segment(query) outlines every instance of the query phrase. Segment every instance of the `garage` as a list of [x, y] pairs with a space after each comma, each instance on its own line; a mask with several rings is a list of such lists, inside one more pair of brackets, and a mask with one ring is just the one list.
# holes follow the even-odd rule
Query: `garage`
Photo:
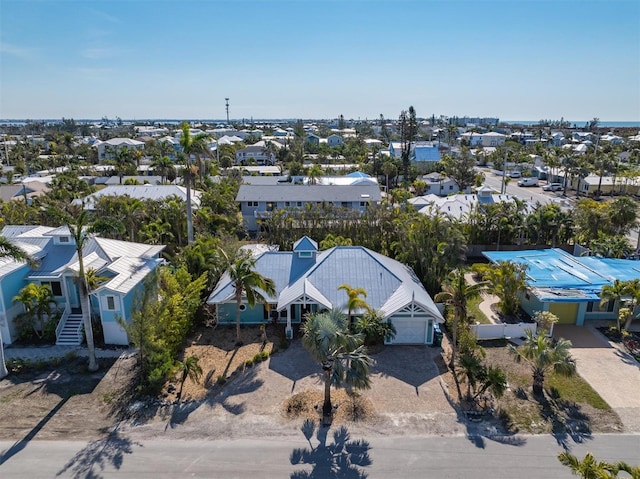
[[428, 320], [425, 318], [401, 319], [392, 318], [392, 321], [396, 329], [396, 336], [389, 344], [423, 344], [427, 343], [427, 330]]

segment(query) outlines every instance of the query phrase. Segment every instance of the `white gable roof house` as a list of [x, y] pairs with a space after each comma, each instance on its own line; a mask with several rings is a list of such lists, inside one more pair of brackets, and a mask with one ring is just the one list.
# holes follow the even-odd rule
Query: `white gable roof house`
[[[56, 331], [57, 345], [80, 345], [83, 339], [81, 311], [76, 279], [79, 268], [75, 244], [68, 227], [18, 226], [9, 225], [2, 228], [2, 235], [37, 259], [37, 265], [31, 266], [4, 258], [0, 262], [0, 296], [12, 298], [27, 283], [48, 284], [55, 297], [58, 309], [62, 314]], [[129, 342], [126, 332], [117, 322], [118, 317], [128, 322], [131, 318], [133, 301], [148, 274], [164, 261], [160, 256], [165, 245], [151, 245], [108, 239], [90, 234], [84, 243], [83, 253], [85, 269], [93, 268], [99, 277], [106, 278], [90, 295], [92, 311], [101, 318], [105, 343], [125, 345]], [[0, 327], [4, 342], [10, 344], [17, 333], [17, 327], [14, 320], [22, 311], [21, 305], [8, 305], [0, 300]]]
[[430, 194], [409, 199], [408, 202], [414, 205], [421, 213], [429, 215], [436, 211], [443, 213], [454, 219], [460, 219], [466, 216], [479, 204], [492, 204], [500, 202], [513, 202], [517, 199], [513, 195], [503, 194], [498, 194], [490, 187], [484, 186], [477, 190], [477, 194], [457, 194], [444, 197], [440, 197], [434, 194]]
[[128, 138], [115, 138], [105, 141], [97, 141], [92, 145], [97, 148], [99, 161], [102, 161], [113, 158], [113, 154], [109, 150], [119, 150], [125, 148], [135, 150], [143, 150], [145, 145], [144, 142]]
[[[186, 202], [186, 187], [175, 185], [157, 185], [145, 184], [143, 185], [110, 185], [94, 193], [83, 198], [73, 200], [72, 204], [82, 206], [86, 210], [94, 210], [96, 201], [105, 196], [126, 196], [142, 200], [162, 200], [174, 196], [185, 202]], [[201, 191], [191, 189], [191, 200], [193, 208], [198, 208], [200, 204]]]
[[[262, 324], [273, 321], [286, 323], [289, 330], [292, 323], [300, 323], [305, 313], [311, 313], [326, 309], [338, 309], [347, 312], [347, 294], [338, 287], [343, 284], [366, 289], [367, 295], [366, 300], [370, 307], [381, 312], [386, 320], [394, 324], [397, 332], [394, 339], [386, 344], [432, 344], [435, 324], [444, 322], [443, 317], [431, 298], [411, 269], [402, 263], [360, 246], [340, 246], [319, 252], [317, 243], [305, 236], [294, 243], [293, 251], [278, 251], [274, 248], [265, 247], [253, 249], [256, 271], [275, 281], [275, 295], [268, 297], [269, 309], [260, 303], [250, 309], [244, 299], [241, 311], [241, 322], [245, 324]], [[217, 320], [222, 324], [235, 322], [235, 300], [233, 284], [227, 271], [222, 277], [208, 299], [208, 303], [216, 306]]]

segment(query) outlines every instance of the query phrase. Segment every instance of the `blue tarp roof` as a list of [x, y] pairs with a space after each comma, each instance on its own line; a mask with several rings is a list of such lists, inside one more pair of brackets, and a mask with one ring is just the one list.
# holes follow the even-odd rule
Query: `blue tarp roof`
[[594, 301], [599, 299], [599, 293], [603, 285], [612, 284], [615, 279], [626, 280], [640, 278], [640, 262], [632, 260], [612, 259], [593, 257], [575, 257], [560, 249], [545, 249], [541, 250], [487, 252], [483, 255], [493, 262], [510, 261], [526, 265], [529, 285], [540, 299], [546, 300], [565, 301], [585, 300]]

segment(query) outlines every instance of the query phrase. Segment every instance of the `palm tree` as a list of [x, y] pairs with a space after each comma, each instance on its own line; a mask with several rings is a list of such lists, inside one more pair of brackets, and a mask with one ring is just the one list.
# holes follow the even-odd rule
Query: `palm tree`
[[[30, 264], [33, 263], [33, 259], [23, 250], [9, 241], [4, 235], [0, 235], [0, 258], [8, 258], [17, 261], [24, 261]], [[0, 328], [0, 379], [6, 377], [8, 373], [5, 363], [4, 358], [2, 335], [2, 332]]]
[[34, 283], [30, 283], [22, 288], [18, 294], [13, 299], [14, 303], [18, 302], [23, 304], [25, 309], [25, 313], [32, 322], [34, 318], [38, 320], [38, 327], [32, 323], [33, 328], [36, 334], [39, 338], [43, 338], [44, 328], [44, 321], [45, 315], [48, 319], [54, 310], [53, 306], [57, 304], [50, 285], [38, 285]]
[[527, 288], [526, 275], [527, 266], [509, 261], [501, 261], [491, 267], [488, 273], [490, 288], [494, 294], [500, 298], [498, 305], [503, 316], [516, 316], [520, 303], [518, 295]]
[[77, 280], [80, 296], [80, 303], [82, 314], [89, 359], [88, 371], [97, 371], [99, 366], [96, 360], [91, 315], [91, 306], [89, 298], [89, 288], [84, 267], [83, 249], [86, 241], [92, 231], [87, 211], [83, 210], [76, 218], [68, 218], [66, 222], [75, 244], [78, 261], [78, 276]]
[[467, 318], [467, 309], [468, 301], [478, 298], [482, 293], [486, 286], [485, 282], [470, 284], [466, 281], [464, 269], [454, 269], [447, 277], [445, 281], [442, 285], [442, 291], [435, 296], [434, 302], [442, 302], [453, 308], [454, 312], [452, 330], [452, 354], [450, 362], [450, 366], [453, 371], [456, 362], [458, 349], [457, 338], [458, 330], [460, 322], [466, 322]]
[[570, 354], [571, 342], [565, 339], [561, 338], [555, 342], [550, 338], [543, 335], [535, 336], [532, 331], [526, 330], [526, 338], [523, 344], [517, 348], [512, 345], [509, 346], [509, 352], [515, 356], [516, 362], [526, 361], [530, 366], [533, 376], [533, 393], [539, 396], [543, 396], [543, 391], [545, 375], [550, 372], [554, 372], [561, 375], [568, 376], [574, 375], [576, 371], [576, 366], [575, 361]]
[[314, 359], [320, 363], [323, 369], [324, 383], [323, 422], [326, 424], [330, 423], [332, 417], [331, 386], [339, 387], [344, 384], [361, 389], [366, 389], [370, 387], [370, 380], [369, 376], [372, 362], [363, 343], [364, 339], [363, 335], [349, 333], [347, 317], [337, 309], [311, 314], [302, 327], [303, 334], [302, 343]]
[[190, 378], [193, 382], [198, 383], [202, 375], [203, 371], [199, 363], [199, 358], [194, 356], [190, 356], [182, 362], [178, 362], [178, 371], [180, 374], [180, 389], [177, 395], [177, 399], [180, 400], [182, 393], [184, 384], [187, 378]]
[[198, 156], [202, 153], [209, 152], [206, 143], [208, 135], [202, 134], [192, 137], [188, 123], [184, 122], [181, 124], [182, 134], [180, 141], [184, 158], [184, 181], [186, 189], [187, 215], [187, 241], [189, 244], [193, 242], [193, 219], [191, 199], [191, 187], [192, 167], [190, 158], [192, 154]]
[[262, 275], [255, 270], [255, 260], [251, 253], [242, 251], [238, 254], [231, 264], [229, 272], [234, 288], [236, 303], [236, 334], [237, 344], [241, 345], [240, 332], [240, 313], [244, 295], [250, 308], [254, 307], [257, 302], [268, 304], [268, 297], [275, 295], [275, 284], [273, 280]]
[[575, 456], [566, 451], [564, 451], [557, 456], [561, 464], [570, 468], [573, 475], [579, 476], [584, 479], [612, 479], [616, 477], [618, 472], [629, 466], [620, 464], [612, 464], [602, 461], [596, 460], [592, 453], [588, 452], [581, 461]]
[[[600, 307], [601, 309], [611, 301], [614, 301], [616, 312], [620, 307], [622, 298], [628, 293], [628, 284], [626, 281], [622, 281], [615, 279], [613, 285], [604, 285], [600, 293]], [[619, 315], [616, 313], [617, 327], [617, 331], [620, 332], [621, 328]]]
[[388, 160], [382, 164], [382, 170], [385, 176], [385, 191], [388, 196], [390, 190], [389, 179], [391, 177], [395, 177], [398, 171], [396, 165], [392, 161]]
[[320, 165], [315, 164], [307, 171], [308, 183], [309, 185], [313, 185], [317, 184], [317, 180], [322, 176], [323, 172], [322, 167], [321, 169]]
[[151, 166], [156, 174], [160, 174], [161, 178], [161, 182], [164, 184], [169, 176], [175, 176], [175, 167], [171, 159], [167, 156], [163, 156], [155, 159], [151, 164]]
[[370, 307], [363, 298], [367, 298], [367, 291], [363, 288], [353, 288], [347, 284], [343, 284], [338, 287], [338, 290], [344, 290], [347, 294], [348, 297], [346, 307], [347, 305], [349, 325], [353, 324], [353, 319], [352, 312], [363, 309], [366, 311], [370, 311]]

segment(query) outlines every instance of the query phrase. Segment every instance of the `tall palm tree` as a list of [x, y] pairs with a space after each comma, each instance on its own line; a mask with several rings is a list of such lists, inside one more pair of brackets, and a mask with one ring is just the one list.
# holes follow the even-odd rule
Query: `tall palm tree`
[[367, 311], [371, 309], [367, 302], [363, 299], [367, 297], [367, 291], [363, 288], [353, 288], [347, 284], [343, 284], [338, 287], [339, 290], [344, 290], [347, 294], [348, 297], [346, 307], [347, 305], [349, 325], [353, 324], [353, 319], [352, 312], [363, 309]]
[[[0, 258], [8, 258], [17, 261], [24, 261], [31, 264], [34, 260], [23, 250], [19, 247], [10, 242], [11, 241], [4, 236], [0, 234]], [[8, 373], [5, 363], [4, 358], [3, 344], [1, 330], [0, 328], [0, 379], [6, 377]]]
[[544, 335], [535, 336], [532, 331], [526, 330], [526, 338], [523, 344], [517, 348], [512, 345], [509, 346], [509, 352], [514, 355], [516, 362], [524, 361], [529, 364], [533, 375], [533, 393], [539, 396], [543, 396], [543, 391], [545, 375], [550, 372], [554, 372], [561, 375], [570, 376], [574, 375], [576, 371], [576, 366], [575, 361], [570, 354], [571, 342], [565, 339], [561, 338], [554, 343], [552, 339]]
[[434, 301], [438, 302], [442, 302], [452, 307], [454, 312], [452, 330], [452, 354], [450, 362], [451, 369], [454, 370], [458, 352], [457, 336], [460, 322], [466, 322], [467, 318], [467, 307], [469, 301], [479, 297], [486, 287], [486, 282], [481, 282], [473, 284], [468, 283], [465, 277], [466, 270], [460, 268], [452, 271], [447, 277], [445, 281], [442, 285], [442, 291], [435, 296]]
[[229, 269], [229, 274], [233, 284], [234, 288], [236, 303], [236, 334], [237, 344], [241, 344], [240, 333], [240, 316], [243, 297], [246, 297], [249, 307], [254, 307], [257, 302], [268, 304], [267, 297], [275, 295], [275, 284], [273, 280], [262, 275], [255, 270], [255, 260], [252, 254], [248, 252], [241, 251], [232, 262]]
[[344, 384], [361, 389], [366, 389], [370, 387], [370, 380], [369, 376], [372, 362], [363, 343], [364, 339], [363, 335], [350, 333], [346, 316], [338, 310], [331, 310], [312, 314], [302, 327], [303, 334], [302, 343], [314, 359], [321, 364], [323, 371], [324, 387], [323, 420], [325, 424], [330, 423], [332, 417], [331, 386], [339, 387]]
[[206, 141], [209, 135], [201, 134], [192, 137], [188, 123], [184, 122], [181, 124], [182, 134], [180, 141], [184, 163], [184, 181], [186, 189], [187, 215], [187, 240], [188, 244], [192, 243], [194, 238], [193, 233], [193, 217], [191, 199], [191, 184], [193, 173], [190, 157], [195, 154], [199, 159], [199, 155], [208, 151]]
[[99, 366], [96, 360], [94, 340], [91, 317], [91, 306], [89, 296], [89, 288], [84, 267], [83, 248], [92, 231], [90, 221], [88, 216], [88, 212], [83, 210], [76, 218], [68, 218], [66, 223], [75, 244], [79, 267], [77, 280], [80, 296], [80, 303], [82, 314], [89, 359], [88, 371], [97, 371]]

